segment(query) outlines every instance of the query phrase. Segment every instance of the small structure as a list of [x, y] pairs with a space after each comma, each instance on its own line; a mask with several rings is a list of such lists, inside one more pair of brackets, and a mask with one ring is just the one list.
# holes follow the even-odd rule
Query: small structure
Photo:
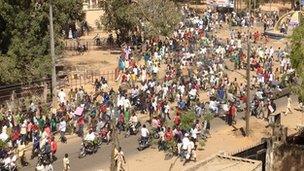
[[225, 155], [219, 154], [210, 158], [195, 165], [185, 169], [184, 171], [262, 171], [262, 162], [257, 160], [253, 160], [242, 158], [229, 156]]
[[83, 3], [83, 9], [86, 10], [96, 9], [100, 9], [100, 5], [103, 0], [85, 0]]
[[276, 23], [273, 29], [266, 30], [265, 33], [265, 34], [270, 36], [273, 37], [284, 38], [282, 37], [290, 36], [292, 33], [293, 29], [300, 25], [300, 20], [304, 13], [303, 11], [291, 11], [281, 16], [279, 20]]

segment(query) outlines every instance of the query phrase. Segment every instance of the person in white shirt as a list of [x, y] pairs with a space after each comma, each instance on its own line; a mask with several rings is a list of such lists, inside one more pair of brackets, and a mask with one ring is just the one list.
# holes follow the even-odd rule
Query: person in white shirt
[[63, 118], [59, 124], [60, 138], [62, 142], [66, 142], [65, 134], [67, 125], [66, 121], [65, 121]]
[[182, 140], [182, 150], [187, 150], [190, 142], [189, 137], [188, 139], [189, 134], [187, 132]]
[[197, 90], [194, 88], [190, 90], [189, 95], [190, 99], [193, 100], [196, 98]]
[[124, 109], [125, 111], [131, 107], [131, 104], [128, 98], [125, 98], [123, 102]]
[[219, 103], [215, 101], [211, 100], [210, 99], [209, 105], [209, 109], [210, 109], [216, 113], [216, 115], [219, 111], [218, 106]]
[[3, 140], [1, 141], [6, 142], [9, 137], [7, 133], [7, 126], [3, 126], [2, 131], [2, 133], [0, 135], [0, 140]]
[[136, 125], [138, 122], [138, 118], [135, 113], [130, 117], [130, 121], [131, 123]]
[[135, 113], [130, 117], [129, 123], [130, 121], [130, 127], [132, 128], [133, 132], [136, 131], [136, 126], [138, 123], [138, 118]]
[[8, 157], [3, 160], [4, 166], [7, 167], [15, 167], [16, 165], [17, 156], [12, 153], [8, 156]]
[[197, 137], [199, 133], [201, 133], [201, 131], [199, 131], [197, 127], [193, 128], [195, 129], [191, 129], [191, 136], [194, 140], [196, 142], [197, 141]]
[[91, 129], [85, 137], [84, 140], [85, 141], [93, 142], [94, 141], [96, 137], [94, 132], [93, 132]]
[[149, 133], [150, 135], [148, 128], [147, 130], [145, 123], [141, 129], [141, 138], [143, 141], [147, 141], [149, 137]]
[[58, 94], [59, 102], [62, 103], [66, 104], [66, 94], [63, 90], [62, 88], [61, 90]]

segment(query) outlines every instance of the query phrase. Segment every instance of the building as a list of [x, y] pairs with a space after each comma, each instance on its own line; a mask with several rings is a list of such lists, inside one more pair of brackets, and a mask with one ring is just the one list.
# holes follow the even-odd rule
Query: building
[[101, 1], [104, 1], [102, 0], [85, 0], [83, 4], [83, 6], [84, 10], [95, 9], [101, 8], [100, 7], [100, 5]]
[[98, 23], [100, 23], [101, 16], [104, 14], [104, 11], [101, 9], [100, 4], [103, 0], [85, 0], [83, 4], [83, 9], [86, 14], [86, 20], [89, 26], [93, 28], [97, 28], [98, 26], [97, 22]]
[[197, 163], [197, 164], [185, 169], [184, 171], [262, 171], [262, 162], [257, 160], [253, 160], [242, 158], [218, 154], [201, 162]]

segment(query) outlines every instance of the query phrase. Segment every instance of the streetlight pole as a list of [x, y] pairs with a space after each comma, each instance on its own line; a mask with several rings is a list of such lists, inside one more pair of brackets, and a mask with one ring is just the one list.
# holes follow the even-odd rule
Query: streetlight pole
[[[118, 109], [116, 105], [113, 105], [113, 107], [114, 111], [110, 111], [112, 112], [111, 116], [111, 120], [112, 136], [113, 139], [112, 144], [112, 149], [111, 160], [110, 171], [116, 171], [116, 166], [117, 168], [115, 161], [115, 151], [120, 145], [117, 132], [116, 127], [116, 123], [115, 114]], [[114, 100], [115, 99], [118, 97], [114, 96]], [[110, 110], [112, 110], [111, 108]]]
[[245, 132], [247, 137], [249, 134], [249, 129], [250, 111], [250, 49], [251, 51], [250, 36], [251, 14], [251, 0], [249, 0], [249, 24], [247, 30], [247, 40], [248, 38], [247, 45], [247, 58], [246, 75], [247, 85], [246, 92], [247, 96], [246, 107], [246, 113], [245, 117], [246, 121], [246, 128]]
[[49, 6], [49, 18], [50, 26], [49, 24], [50, 36], [50, 46], [52, 62], [52, 97], [53, 105], [56, 101], [56, 95], [57, 91], [56, 86], [57, 86], [56, 73], [56, 67], [55, 60], [56, 62], [55, 55], [55, 51], [54, 34], [53, 17], [53, 11], [52, 0], [51, 0]]

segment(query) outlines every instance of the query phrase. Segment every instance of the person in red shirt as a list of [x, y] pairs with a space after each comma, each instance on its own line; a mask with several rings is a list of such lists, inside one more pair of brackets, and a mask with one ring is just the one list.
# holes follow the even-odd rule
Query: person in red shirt
[[32, 130], [33, 124], [30, 120], [27, 125], [27, 139], [28, 141], [32, 141]]
[[20, 137], [20, 131], [16, 126], [13, 130], [13, 132], [11, 136], [12, 143], [13, 147], [17, 147], [17, 141]]
[[119, 131], [119, 133], [124, 130], [125, 120], [124, 113], [121, 113], [119, 116], [118, 120], [117, 127]]
[[169, 126], [166, 130], [164, 137], [165, 137], [165, 141], [168, 142], [173, 140], [173, 132], [171, 128]]
[[51, 156], [52, 160], [51, 158], [52, 162], [55, 157], [56, 159], [55, 154], [57, 150], [57, 142], [56, 142], [54, 137], [51, 137], [50, 146], [51, 144]]
[[229, 124], [231, 126], [233, 122], [233, 120], [236, 114], [237, 110], [233, 102], [232, 102], [229, 109], [227, 117], [228, 126]]
[[34, 133], [39, 131], [39, 129], [38, 125], [34, 124], [32, 124], [32, 128], [31, 129], [33, 133], [34, 131]]
[[260, 65], [257, 69], [256, 73], [257, 75], [262, 74], [263, 74], [263, 67], [261, 66]]
[[181, 122], [180, 115], [177, 111], [175, 118], [174, 116], [174, 120], [173, 120], [175, 125], [178, 126], [179, 126]]
[[78, 118], [77, 123], [78, 128], [78, 132], [77, 132], [79, 137], [82, 137], [83, 136], [83, 132], [84, 124], [85, 124], [84, 117], [82, 116]]

